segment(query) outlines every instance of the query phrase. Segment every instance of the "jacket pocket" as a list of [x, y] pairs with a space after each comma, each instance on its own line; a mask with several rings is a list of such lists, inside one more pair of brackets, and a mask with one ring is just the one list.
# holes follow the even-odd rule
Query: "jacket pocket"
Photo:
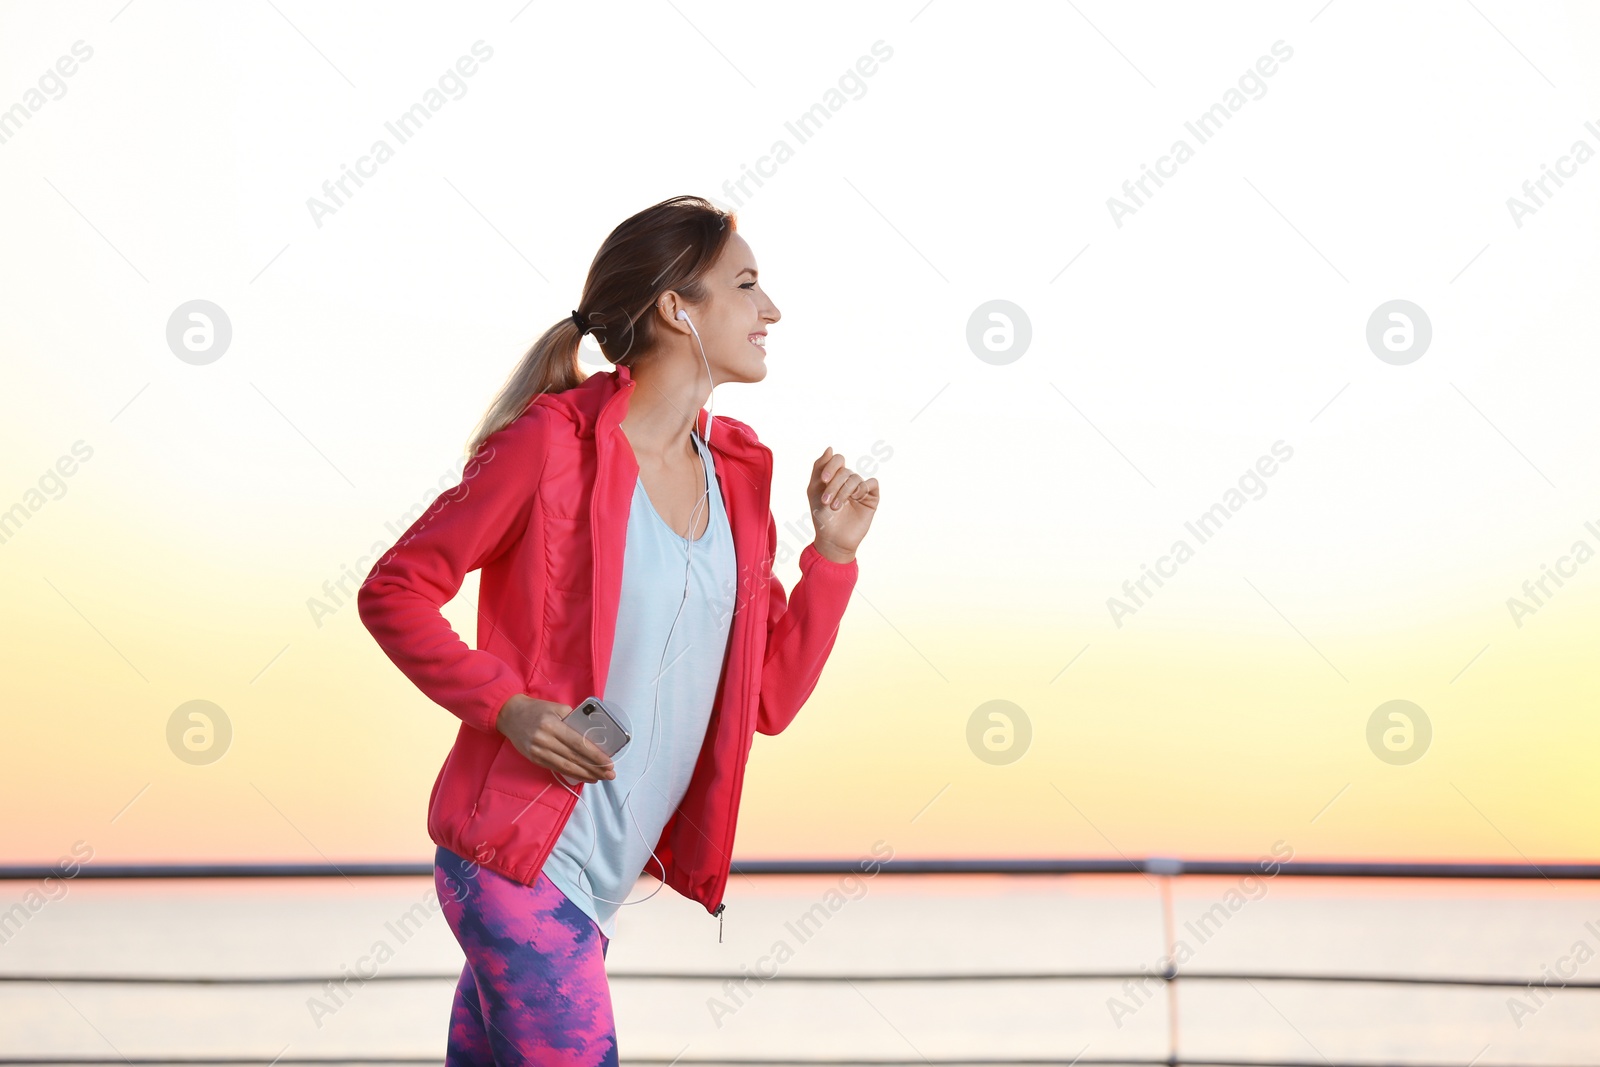
[[462, 835], [468, 848], [469, 858], [486, 865], [497, 859], [507, 868], [532, 874], [535, 861], [560, 831], [566, 820], [565, 801], [569, 796], [555, 784], [543, 794], [533, 799], [516, 796], [488, 786], [482, 791]]
[[484, 783], [484, 791], [492, 790], [526, 800], [546, 800], [552, 792], [559, 798], [567, 796], [562, 782], [547, 768], [533, 762], [519, 752], [509, 739], [502, 738], [501, 746], [492, 761]]
[[503, 740], [461, 835], [470, 849], [470, 858], [487, 865], [496, 856], [510, 868], [528, 868], [562, 828], [574, 798], [550, 770], [529, 761], [507, 740]]

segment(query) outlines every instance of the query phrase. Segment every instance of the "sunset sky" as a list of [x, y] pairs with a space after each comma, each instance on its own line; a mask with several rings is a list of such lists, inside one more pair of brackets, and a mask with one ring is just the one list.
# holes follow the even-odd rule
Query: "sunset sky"
[[[335, 588], [457, 475], [468, 433], [530, 341], [574, 307], [595, 249], [626, 216], [676, 193], [700, 193], [734, 208], [782, 319], [770, 329], [767, 380], [718, 390], [715, 412], [748, 421], [777, 456], [772, 506], [785, 544], [777, 574], [792, 589], [809, 465], [830, 445], [880, 479], [883, 506], [858, 554], [861, 578], [818, 690], [787, 733], [755, 742], [735, 851], [745, 858], [864, 855], [881, 838], [900, 856], [1263, 856], [1285, 841], [1299, 858], [1593, 860], [1600, 795], [1595, 641], [1600, 632], [1600, 367], [1594, 352], [1600, 162], [1577, 166], [1520, 220], [1508, 203], [1582, 141], [1599, 150], [1600, 97], [1583, 43], [1598, 15], [1582, 5], [1500, 15], [1556, 89], [1474, 18], [1393, 11], [1394, 33], [1376, 37], [1334, 8], [1316, 20], [1253, 3], [1151, 36], [1130, 10], [1095, 13], [1114, 50], [1063, 9], [1055, 35], [994, 8], [846, 8], [781, 30], [729, 7], [686, 24], [669, 6], [640, 8], [641, 33], [579, 49], [577, 13], [442, 10], [377, 25], [307, 8], [294, 31], [269, 5], [224, 11], [192, 5], [37, 9], [0, 24], [0, 110], [22, 101], [31, 116], [0, 145], [9, 255], [0, 258], [7, 407], [0, 429], [0, 624], [9, 762], [0, 863], [50, 862], [85, 841], [100, 861], [425, 859], [427, 795], [459, 722], [400, 675]], [[190, 700], [220, 707], [232, 734], [220, 759], [198, 766], [176, 756], [168, 725]], [[174, 313], [196, 299], [223, 309], [231, 337], [209, 363], [181, 359], [168, 339]], [[1373, 713], [1392, 700], [1420, 708], [1429, 737], [1418, 759], [1370, 742]], [[1405, 363], [1368, 343], [1395, 300], [1421, 311], [1432, 339]], [[480, 60], [415, 136], [399, 144], [384, 126], [433, 91], [464, 55]], [[1204, 144], [1184, 128], [1243, 88], [1279, 40], [1293, 52]], [[331, 214], [308, 203], [387, 135], [395, 152]], [[1130, 216], [1108, 206], [1183, 139], [1193, 151]], [[974, 743], [990, 701], [1014, 704], [1011, 760]], [[93, 50], [34, 110], [25, 95], [82, 40]], [[970, 342], [988, 324], [1029, 340], [1004, 361]], [[471, 644], [477, 575], [445, 613]], [[802, 143], [787, 126], [818, 105], [832, 117]], [[1451, 62], [1417, 69], [1416, 40]], [[737, 68], [704, 39], [763, 62]]]

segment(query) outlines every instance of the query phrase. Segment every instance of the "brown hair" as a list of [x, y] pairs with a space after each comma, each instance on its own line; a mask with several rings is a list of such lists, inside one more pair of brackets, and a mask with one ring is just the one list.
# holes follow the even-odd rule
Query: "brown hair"
[[[609, 362], [633, 368], [635, 359], [654, 345], [658, 328], [655, 316], [647, 314], [660, 294], [671, 289], [693, 304], [706, 298], [702, 278], [720, 255], [737, 226], [736, 216], [701, 197], [685, 195], [662, 201], [626, 219], [610, 233], [593, 259], [577, 309]], [[485, 438], [518, 418], [537, 395], [573, 389], [589, 376], [580, 371], [578, 353], [582, 335], [573, 317], [569, 314], [547, 329], [530, 347], [509, 376], [469, 439], [468, 456], [475, 454]]]

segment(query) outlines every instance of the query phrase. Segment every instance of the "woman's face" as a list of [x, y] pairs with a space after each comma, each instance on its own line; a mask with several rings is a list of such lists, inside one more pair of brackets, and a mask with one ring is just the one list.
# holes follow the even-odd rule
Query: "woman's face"
[[[708, 296], [702, 303], [686, 307], [701, 342], [695, 345], [693, 332], [687, 335], [696, 364], [700, 362], [701, 345], [714, 382], [758, 382], [766, 375], [765, 348], [767, 327], [781, 318], [779, 310], [759, 284], [755, 260], [747, 242], [736, 232], [731, 235], [724, 251], [702, 280]], [[679, 322], [678, 327], [686, 330], [687, 324]]]

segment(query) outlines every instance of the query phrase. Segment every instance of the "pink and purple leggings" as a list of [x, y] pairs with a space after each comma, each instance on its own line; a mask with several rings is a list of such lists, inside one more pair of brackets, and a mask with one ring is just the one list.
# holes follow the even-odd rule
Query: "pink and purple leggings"
[[466, 955], [466, 963], [456, 988], [444, 1067], [617, 1067], [618, 1056], [611, 1000], [604, 964], [609, 938], [541, 872], [532, 886], [521, 884], [439, 847], [436, 853], [434, 880], [448, 923]]

